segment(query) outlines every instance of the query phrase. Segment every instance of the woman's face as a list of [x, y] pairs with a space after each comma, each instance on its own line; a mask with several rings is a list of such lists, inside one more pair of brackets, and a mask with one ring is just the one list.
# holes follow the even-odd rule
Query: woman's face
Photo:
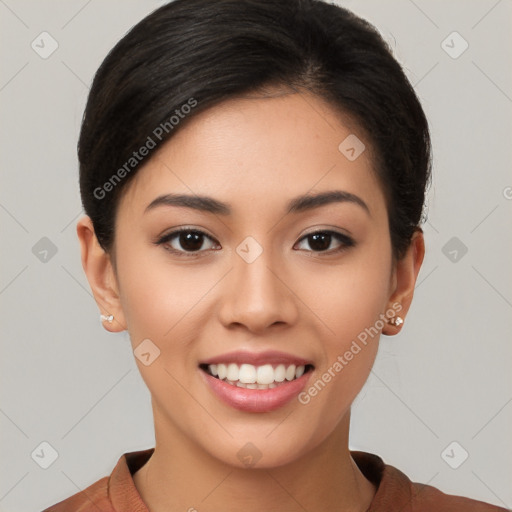
[[[279, 466], [297, 459], [329, 438], [348, 416], [350, 405], [367, 379], [376, 354], [383, 315], [393, 307], [390, 301], [395, 284], [387, 213], [383, 194], [372, 168], [368, 147], [356, 158], [362, 148], [349, 127], [322, 100], [307, 94], [289, 94], [276, 97], [231, 100], [196, 116], [152, 157], [129, 185], [119, 205], [115, 241], [116, 277], [122, 311], [117, 316], [129, 331], [138, 367], [152, 395], [157, 443], [185, 442], [228, 464], [244, 466], [244, 450], [261, 455], [259, 467]], [[244, 380], [277, 381], [295, 376], [292, 365], [307, 365], [303, 377], [265, 389], [239, 388], [207, 374], [207, 362], [224, 363], [233, 381], [242, 363]], [[304, 199], [338, 191], [340, 195], [315, 203]], [[177, 195], [188, 197], [188, 205], [172, 203]], [[185, 228], [190, 232], [171, 236], [175, 230]], [[224, 371], [214, 365], [212, 373]]]

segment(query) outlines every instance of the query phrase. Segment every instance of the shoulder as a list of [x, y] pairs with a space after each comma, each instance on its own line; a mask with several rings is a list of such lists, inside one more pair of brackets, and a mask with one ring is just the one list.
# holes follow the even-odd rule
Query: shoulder
[[100, 510], [103, 512], [116, 512], [112, 507], [111, 502], [108, 496], [108, 487], [109, 477], [103, 477], [82, 491], [75, 494], [44, 510], [43, 512], [96, 512]]
[[405, 474], [395, 467], [385, 463], [378, 455], [359, 451], [351, 451], [351, 455], [361, 471], [376, 487], [376, 493], [368, 512], [456, 512], [460, 511], [469, 512], [507, 512], [507, 509], [469, 498], [447, 494], [432, 486], [411, 481]]
[[42, 512], [148, 512], [134, 484], [133, 475], [149, 460], [155, 448], [150, 448], [145, 450], [124, 453], [119, 459], [111, 474], [102, 478], [85, 489], [46, 509]]
[[449, 512], [463, 510], [466, 512], [502, 512], [507, 510], [507, 509], [489, 504], [481, 501], [459, 496], [446, 494], [433, 486], [411, 482], [412, 505], [412, 512], [429, 512], [434, 510], [437, 512]]

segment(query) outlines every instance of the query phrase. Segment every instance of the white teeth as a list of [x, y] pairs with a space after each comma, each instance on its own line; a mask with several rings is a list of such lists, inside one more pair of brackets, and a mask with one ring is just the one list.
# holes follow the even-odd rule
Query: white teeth
[[295, 365], [291, 365], [286, 369], [285, 378], [286, 376], [286, 380], [290, 381], [294, 379], [295, 377], [296, 366]]
[[239, 378], [239, 369], [237, 365], [233, 363], [232, 363], [228, 365], [226, 378], [229, 380], [233, 381], [237, 381]]
[[269, 384], [274, 382], [274, 371], [271, 364], [266, 364], [257, 368], [257, 378], [256, 380], [258, 384]]
[[257, 375], [256, 368], [252, 365], [246, 364], [242, 364], [240, 367], [239, 374], [238, 378], [240, 382], [247, 384], [251, 384], [256, 383]]
[[276, 368], [274, 372], [274, 378], [275, 382], [283, 382], [285, 379], [286, 372], [286, 368], [283, 364], [279, 364]]
[[[218, 377], [219, 379], [224, 380], [226, 377], [227, 373], [227, 369], [226, 365], [222, 364], [218, 364], [217, 367]], [[209, 365], [209, 369], [211, 373], [211, 366], [213, 365]]]
[[236, 386], [251, 389], [264, 389], [273, 388], [285, 381], [291, 381], [302, 376], [306, 370], [304, 365], [297, 366], [293, 365], [286, 366], [283, 364], [279, 364], [274, 368], [271, 364], [267, 364], [260, 366], [256, 366], [249, 364], [241, 364], [240, 366], [234, 363], [227, 364], [216, 364], [208, 365], [209, 372], [214, 376], [218, 376], [218, 378]]
[[279, 385], [275, 383], [267, 384], [262, 384], [252, 383], [246, 384], [239, 381], [235, 382], [234, 382], [226, 380], [223, 382], [226, 382], [234, 386], [249, 389], [271, 389], [278, 386]]

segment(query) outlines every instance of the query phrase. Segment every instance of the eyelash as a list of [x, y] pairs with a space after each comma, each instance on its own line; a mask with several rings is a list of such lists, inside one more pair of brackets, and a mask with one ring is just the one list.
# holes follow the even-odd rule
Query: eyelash
[[[196, 257], [206, 250], [190, 251], [185, 251], [177, 250], [166, 245], [172, 240], [183, 233], [191, 233], [198, 234], [205, 237], [218, 244], [213, 238], [201, 230], [184, 227], [173, 231], [159, 238], [155, 243], [157, 246], [163, 245], [166, 250], [181, 257]], [[342, 252], [356, 245], [355, 241], [347, 235], [335, 231], [327, 230], [317, 230], [303, 236], [297, 243], [299, 243], [315, 235], [322, 234], [329, 235], [338, 240], [341, 244], [339, 248], [323, 251], [308, 251], [321, 255], [330, 255]]]

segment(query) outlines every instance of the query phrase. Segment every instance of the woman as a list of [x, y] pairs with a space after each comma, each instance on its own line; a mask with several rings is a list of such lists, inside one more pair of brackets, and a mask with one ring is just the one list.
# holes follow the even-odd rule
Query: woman
[[368, 377], [377, 352], [380, 334], [398, 334], [409, 310], [425, 249], [420, 225], [431, 162], [428, 124], [415, 92], [375, 28], [344, 9], [316, 0], [175, 0], [141, 21], [114, 47], [97, 72], [88, 100], [79, 141], [80, 185], [86, 216], [77, 223], [83, 265], [107, 331], [128, 330], [139, 370], [152, 395], [156, 448], [123, 455], [111, 474], [47, 511], [216, 511], [220, 510], [341, 511], [496, 511], [504, 509], [414, 483], [376, 455], [348, 450], [350, 407]]

